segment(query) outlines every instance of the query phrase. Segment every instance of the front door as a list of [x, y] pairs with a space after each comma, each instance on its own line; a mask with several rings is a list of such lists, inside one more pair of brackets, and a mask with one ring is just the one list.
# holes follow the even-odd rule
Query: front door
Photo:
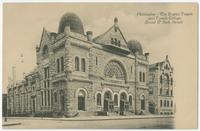
[[61, 110], [64, 111], [64, 97], [65, 96], [61, 95]]
[[144, 110], [145, 110], [145, 100], [143, 100], [145, 99], [141, 100], [141, 109]]
[[108, 100], [104, 100], [104, 111], [108, 111]]
[[84, 112], [85, 108], [85, 98], [81, 96], [79, 96], [78, 99], [78, 110], [83, 110]]
[[124, 114], [125, 106], [125, 102], [121, 100], [120, 101], [120, 115], [123, 115]]
[[33, 113], [35, 113], [35, 99], [33, 99]]

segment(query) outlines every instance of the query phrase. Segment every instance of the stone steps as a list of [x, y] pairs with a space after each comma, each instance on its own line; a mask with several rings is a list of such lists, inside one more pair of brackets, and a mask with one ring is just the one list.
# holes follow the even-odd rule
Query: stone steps
[[91, 116], [95, 116], [95, 113], [93, 112], [83, 111], [79, 111], [78, 117], [84, 117]]

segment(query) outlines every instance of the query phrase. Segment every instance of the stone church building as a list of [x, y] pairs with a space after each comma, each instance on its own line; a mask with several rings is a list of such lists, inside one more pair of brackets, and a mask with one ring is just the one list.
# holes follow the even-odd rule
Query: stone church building
[[168, 56], [165, 57], [167, 58], [163, 61], [152, 64], [149, 67], [149, 106], [149, 111], [152, 113], [163, 115], [171, 115], [175, 113], [174, 94], [174, 85], [173, 72], [173, 68], [172, 68], [168, 58]]
[[34, 70], [25, 76], [24, 80], [13, 84], [8, 87], [8, 111], [10, 115], [29, 115], [40, 116], [44, 115], [51, 116], [61, 116], [70, 117], [84, 115], [122, 115], [149, 114], [149, 89], [148, 85], [149, 59], [149, 53], [144, 53], [140, 42], [133, 40], [127, 41], [119, 27], [117, 18], [114, 19], [113, 25], [101, 35], [93, 38], [93, 31], [88, 31], [85, 33], [83, 24], [78, 16], [73, 13], [66, 13], [61, 17], [57, 33], [47, 31], [44, 27], [42, 34], [40, 43], [36, 48], [37, 66]]

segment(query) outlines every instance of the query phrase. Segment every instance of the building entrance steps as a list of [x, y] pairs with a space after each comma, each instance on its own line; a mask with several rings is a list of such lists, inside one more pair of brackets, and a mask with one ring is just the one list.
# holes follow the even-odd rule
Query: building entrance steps
[[95, 116], [95, 113], [93, 112], [83, 111], [79, 111], [78, 113], [78, 117], [84, 117], [91, 116]]

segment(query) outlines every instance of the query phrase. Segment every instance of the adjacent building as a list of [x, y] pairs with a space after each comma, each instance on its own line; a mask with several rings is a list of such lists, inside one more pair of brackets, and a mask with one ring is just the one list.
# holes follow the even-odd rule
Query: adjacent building
[[173, 115], [175, 111], [174, 96], [174, 84], [173, 73], [173, 69], [171, 66], [167, 55], [166, 58], [164, 61], [153, 64], [149, 66], [149, 110], [152, 113], [164, 115]]
[[2, 94], [2, 115], [4, 118], [7, 114], [7, 94]]
[[[58, 32], [49, 32], [44, 27], [42, 34], [40, 43], [36, 48], [37, 66], [34, 70], [25, 76], [24, 80], [13, 84], [8, 87], [8, 115], [21, 116], [29, 115], [36, 116], [61, 116], [70, 117], [84, 115], [122, 115], [149, 114], [149, 101], [150, 99], [148, 82], [149, 80], [149, 71], [152, 73], [151, 67], [149, 70], [149, 53], [144, 53], [140, 42], [133, 40], [127, 41], [119, 27], [117, 18], [115, 18], [112, 26], [104, 33], [94, 38], [92, 30], [85, 33], [83, 24], [78, 16], [73, 13], [66, 13], [61, 18], [59, 23]], [[165, 87], [163, 87], [162, 93], [165, 94]], [[151, 85], [152, 88], [158, 88]], [[165, 100], [162, 98], [163, 104]], [[169, 91], [171, 92], [171, 87]]]

